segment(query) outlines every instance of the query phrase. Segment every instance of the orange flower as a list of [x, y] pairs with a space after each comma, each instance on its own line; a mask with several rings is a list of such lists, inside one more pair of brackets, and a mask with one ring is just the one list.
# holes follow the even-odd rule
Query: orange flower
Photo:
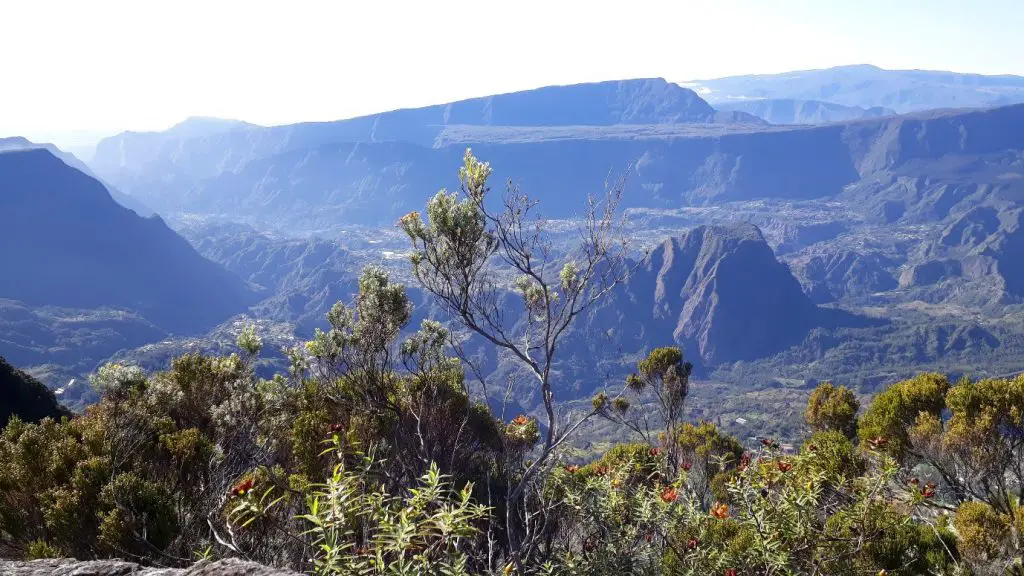
[[573, 464], [565, 467], [565, 470], [570, 473], [574, 473], [578, 472], [580, 468], [578, 465]]
[[792, 463], [782, 460], [777, 461], [777, 466], [780, 471], [784, 473], [789, 471], [792, 467]]
[[678, 497], [678, 492], [676, 488], [670, 486], [666, 486], [662, 491], [660, 495], [661, 499], [667, 503], [671, 503], [675, 501]]
[[245, 495], [253, 489], [254, 485], [254, 481], [251, 477], [243, 480], [233, 487], [230, 493], [232, 497], [240, 497]]
[[711, 515], [718, 519], [724, 519], [728, 517], [728, 505], [724, 503], [719, 502], [714, 505], [711, 509]]
[[744, 452], [741, 457], [739, 464], [739, 471], [745, 471], [749, 465], [751, 460], [750, 453]]
[[519, 415], [511, 421], [512, 423], [518, 426], [522, 426], [528, 424], [529, 420], [525, 415]]
[[608, 467], [605, 465], [600, 465], [594, 468], [594, 470], [596, 475], [601, 476], [605, 476], [608, 472]]
[[886, 447], [889, 441], [886, 437], [879, 436], [869, 440], [869, 443], [872, 448], [876, 450]]
[[760, 441], [762, 445], [766, 448], [771, 449], [775, 449], [779, 447], [779, 445], [774, 439], [770, 438], [762, 438]]

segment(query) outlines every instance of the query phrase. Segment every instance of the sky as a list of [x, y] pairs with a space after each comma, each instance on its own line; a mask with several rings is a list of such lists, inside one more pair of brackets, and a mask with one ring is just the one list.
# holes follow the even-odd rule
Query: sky
[[125, 130], [162, 130], [191, 115], [235, 118], [266, 125], [335, 119], [555, 84], [656, 76], [678, 81], [866, 63], [892, 69], [928, 69], [1024, 76], [1024, 0], [779, 0], [571, 1], [424, 0], [401, 2], [383, 0], [281, 1], [0, 0], [0, 136], [18, 135], [70, 145]]

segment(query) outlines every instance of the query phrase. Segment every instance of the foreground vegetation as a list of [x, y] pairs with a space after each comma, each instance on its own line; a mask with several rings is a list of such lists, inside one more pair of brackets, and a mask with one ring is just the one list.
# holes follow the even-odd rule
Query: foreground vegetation
[[[100, 368], [92, 380], [101, 399], [77, 417], [13, 416], [0, 436], [0, 552], [9, 557], [124, 557], [156, 565], [183, 566], [202, 558], [232, 556], [324, 574], [1021, 574], [1024, 480], [1024, 378], [950, 382], [939, 374], [925, 374], [889, 387], [863, 409], [851, 390], [826, 383], [817, 387], [806, 405], [804, 442], [792, 452], [767, 437], [752, 451], [708, 421], [685, 421], [691, 367], [677, 347], [655, 348], [621, 382], [596, 395], [587, 410], [566, 411], [556, 396], [560, 344], [574, 321], [629, 273], [614, 233], [616, 192], [590, 205], [578, 252], [557, 259], [546, 247], [542, 227], [525, 220], [533, 205], [513, 187], [498, 214], [486, 207], [488, 167], [467, 153], [460, 194], [441, 193], [429, 202], [426, 221], [411, 214], [400, 223], [412, 240], [415, 276], [465, 331], [495, 347], [534, 381], [541, 400], [536, 414], [510, 414], [476, 399], [490, 398], [459, 338], [432, 320], [404, 339], [413, 311], [404, 289], [378, 268], [365, 270], [354, 302], [336, 305], [328, 315], [329, 329], [288, 352], [291, 368], [268, 380], [253, 371], [263, 343], [253, 328], [240, 333], [237, 353], [224, 357], [185, 354], [157, 375], [117, 363]], [[587, 463], [566, 460], [566, 444], [585, 422], [601, 419], [632, 438]], [[521, 301], [510, 307], [494, 262], [520, 273], [513, 286]]]

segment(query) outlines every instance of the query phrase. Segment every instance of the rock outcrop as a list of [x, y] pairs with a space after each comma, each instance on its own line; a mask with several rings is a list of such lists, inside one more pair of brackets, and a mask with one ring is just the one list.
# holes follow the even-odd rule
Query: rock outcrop
[[639, 346], [668, 346], [667, 335], [684, 347], [689, 358], [705, 366], [769, 356], [801, 341], [812, 328], [829, 320], [806, 296], [786, 265], [778, 261], [757, 227], [749, 223], [733, 226], [700, 226], [680, 237], [667, 239], [651, 253], [650, 257], [602, 307], [601, 314], [589, 320], [593, 333], [602, 332], [598, 327], [614, 326], [624, 351]]
[[117, 560], [105, 560], [83, 561], [72, 559], [44, 559], [31, 561], [10, 561], [0, 560], [0, 574], [7, 576], [298, 576], [298, 573], [287, 570], [271, 568], [259, 564], [233, 559], [222, 560], [213, 562], [201, 562], [189, 568], [181, 569], [144, 567], [134, 563]]
[[865, 254], [850, 250], [841, 250], [832, 252], [803, 256], [790, 263], [794, 272], [813, 301], [817, 303], [828, 303], [848, 297], [861, 297], [897, 288], [898, 282], [889, 270], [896, 267], [895, 262], [877, 253]]

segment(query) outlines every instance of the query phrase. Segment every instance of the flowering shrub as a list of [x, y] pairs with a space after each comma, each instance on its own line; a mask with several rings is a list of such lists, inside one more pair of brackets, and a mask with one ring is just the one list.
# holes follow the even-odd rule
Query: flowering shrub
[[865, 473], [854, 476], [836, 475], [818, 451], [806, 449], [797, 455], [782, 457], [774, 442], [767, 442], [765, 448], [750, 458], [750, 463], [727, 482], [727, 499], [703, 509], [701, 497], [688, 487], [685, 471], [671, 484], [661, 484], [668, 463], [664, 456], [644, 481], [637, 482], [629, 470], [638, 464], [621, 461], [601, 475], [592, 467], [587, 474], [555, 474], [552, 481], [564, 488], [563, 528], [559, 533], [558, 561], [551, 564], [550, 573], [581, 574], [663, 574], [667, 567], [672, 574], [842, 574], [880, 573], [895, 574], [951, 573], [958, 566], [954, 540], [947, 528], [914, 522], [913, 517], [920, 512], [918, 501], [890, 489], [898, 470], [894, 460], [882, 454], [865, 454]]
[[[557, 266], [541, 222], [525, 219], [535, 204], [511, 185], [500, 213], [489, 212], [489, 166], [466, 151], [458, 193], [441, 192], [428, 201], [426, 217], [411, 213], [398, 223], [412, 241], [413, 276], [467, 330], [533, 377], [543, 422], [522, 413], [507, 421], [491, 412], [486, 384], [471, 394], [463, 361], [445, 353], [463, 343], [437, 321], [426, 320], [411, 335], [412, 304], [403, 287], [378, 266], [365, 269], [354, 302], [335, 304], [311, 340], [285, 350], [290, 368], [268, 380], [257, 377], [254, 366], [263, 344], [254, 326], [243, 329], [236, 340], [241, 353], [224, 356], [186, 354], [155, 375], [121, 363], [104, 365], [92, 378], [101, 400], [80, 416], [29, 424], [13, 416], [0, 435], [0, 556], [130, 557], [161, 565], [188, 565], [194, 557], [237, 556], [321, 574], [528, 574], [688, 575], [1024, 574], [1024, 376], [952, 383], [940, 374], [923, 374], [882, 390], [863, 411], [854, 390], [825, 383], [811, 393], [805, 413], [807, 433], [797, 454], [772, 437], [746, 447], [710, 421], [690, 422], [686, 408], [692, 367], [678, 347], [654, 348], [613, 391], [600, 391], [581, 412], [558, 404], [563, 345], [576, 319], [629, 275], [628, 251], [612, 234], [621, 187], [589, 207], [582, 243]], [[568, 440], [593, 417], [605, 418], [632, 436], [590, 463], [566, 461]], [[507, 306], [507, 290], [519, 292], [523, 306]]]
[[[335, 435], [329, 442], [338, 461], [326, 482], [306, 487], [306, 512], [297, 516], [302, 531], [291, 537], [308, 540], [312, 553], [312, 571], [324, 575], [371, 574], [467, 574], [471, 569], [471, 559], [476, 556], [480, 527], [488, 517], [489, 509], [472, 501], [472, 484], [467, 484], [460, 490], [455, 490], [447, 477], [441, 474], [435, 464], [415, 484], [400, 495], [389, 494], [375, 473], [375, 460], [368, 455], [350, 464], [341, 440]], [[232, 490], [232, 495], [238, 502], [228, 518], [231, 524], [241, 529], [266, 516], [284, 496], [273, 497], [273, 488], [257, 496], [252, 478], [247, 478]]]

